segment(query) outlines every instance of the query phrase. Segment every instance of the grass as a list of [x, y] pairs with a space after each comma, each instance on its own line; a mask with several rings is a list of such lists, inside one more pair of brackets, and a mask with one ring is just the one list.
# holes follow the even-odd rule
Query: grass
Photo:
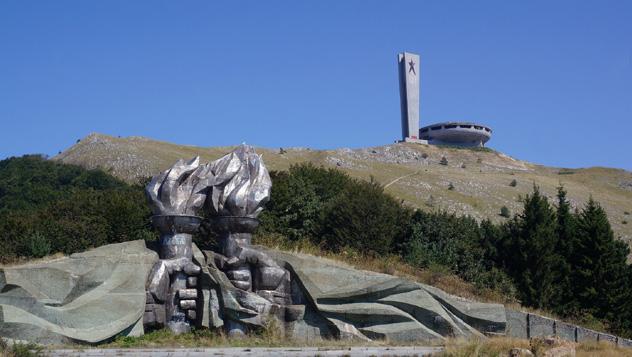
[[357, 340], [312, 340], [308, 341], [287, 339], [283, 338], [283, 334], [279, 332], [278, 327], [269, 327], [243, 337], [235, 338], [230, 338], [221, 330], [204, 329], [194, 330], [189, 333], [176, 335], [167, 329], [156, 330], [139, 337], [133, 337], [127, 336], [119, 337], [109, 344], [102, 345], [98, 348], [165, 348], [169, 347], [186, 348], [211, 347], [319, 347], [342, 348], [356, 346], [389, 346], [394, 345], [386, 341], [369, 342]]
[[101, 348], [150, 348], [173, 347], [189, 348], [200, 347], [277, 347], [283, 345], [283, 340], [274, 336], [262, 333], [249, 335], [243, 338], [229, 338], [222, 332], [218, 330], [209, 330], [205, 329], [195, 330], [190, 333], [176, 335], [167, 329], [162, 329], [147, 333], [139, 337], [123, 336], [116, 339], [111, 343], [99, 346]]
[[35, 265], [41, 263], [45, 263], [65, 257], [64, 253], [59, 252], [39, 258], [25, 257], [16, 257], [15, 259], [7, 261], [4, 263], [0, 263], [0, 268], [5, 268], [13, 266]]
[[[508, 356], [508, 352], [513, 348], [522, 348], [530, 350], [537, 356], [542, 356], [546, 348], [535, 340], [525, 340], [499, 337], [499, 338], [465, 340], [459, 339], [448, 339], [445, 345], [445, 351], [437, 356], [444, 357], [451, 357], [504, 356]], [[622, 348], [607, 343], [585, 342], [576, 344], [576, 357], [601, 356], [607, 357], [614, 356], [628, 356], [632, 357], [632, 349]]]
[[37, 344], [31, 343], [26, 343], [14, 342], [12, 343], [0, 338], [0, 356], [5, 357], [35, 357], [43, 355], [43, 348]]
[[483, 147], [477, 146], [469, 147], [465, 146], [449, 145], [442, 144], [440, 145], [434, 145], [434, 146], [445, 149], [461, 150], [465, 150], [474, 152], [478, 152], [495, 153], [496, 151], [488, 147]]
[[[389, 341], [378, 341], [370, 342], [355, 340], [314, 340], [307, 342], [284, 339], [280, 334], [264, 330], [241, 338], [229, 338], [219, 330], [195, 330], [190, 333], [175, 335], [166, 329], [151, 332], [139, 337], [120, 337], [108, 344], [99, 346], [99, 348], [119, 349], [136, 348], [191, 348], [214, 347], [317, 347], [328, 348], [347, 348], [355, 346], [399, 346], [411, 344], [395, 344]], [[507, 356], [509, 351], [513, 348], [522, 348], [537, 352], [535, 356], [542, 356], [544, 351], [548, 349], [541, 339], [527, 340], [501, 337], [468, 340], [462, 339], [450, 338], [440, 344], [429, 342], [422, 345], [441, 345], [445, 347], [445, 351], [435, 356], [443, 357]], [[632, 349], [621, 348], [604, 342], [587, 342], [576, 344], [576, 356], [580, 357], [597, 356], [632, 356]], [[17, 354], [5, 356], [34, 356], [41, 355], [41, 349], [37, 354]], [[68, 348], [86, 349], [86, 346], [64, 346]], [[572, 343], [566, 342], [561, 342], [568, 345]]]

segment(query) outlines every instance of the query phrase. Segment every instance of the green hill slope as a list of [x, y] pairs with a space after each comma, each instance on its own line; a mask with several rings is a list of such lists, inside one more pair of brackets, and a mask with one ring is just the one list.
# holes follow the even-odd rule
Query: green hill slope
[[[582, 206], [591, 195], [606, 209], [615, 234], [628, 243], [632, 240], [632, 173], [624, 170], [607, 168], [565, 169], [543, 166], [521, 161], [491, 150], [464, 149], [410, 144], [393, 144], [359, 149], [314, 150], [302, 148], [285, 148], [282, 154], [279, 149], [258, 148], [270, 170], [283, 170], [295, 163], [309, 161], [315, 164], [339, 168], [354, 177], [368, 179], [373, 176], [386, 187], [386, 191], [403, 200], [409, 205], [427, 210], [441, 209], [465, 215], [470, 215], [478, 219], [489, 218], [497, 222], [504, 220], [499, 214], [501, 207], [506, 205], [513, 214], [521, 208], [520, 197], [530, 193], [535, 182], [548, 197], [554, 197], [560, 182], [567, 190], [571, 201], [576, 208]], [[153, 175], [171, 165], [179, 158], [189, 158], [199, 154], [203, 160], [213, 160], [230, 151], [232, 147], [200, 147], [180, 145], [139, 137], [117, 138], [99, 134], [91, 134], [55, 157], [62, 162], [76, 164], [89, 168], [101, 167], [116, 176], [130, 182]], [[514, 179], [517, 185], [510, 185]]]

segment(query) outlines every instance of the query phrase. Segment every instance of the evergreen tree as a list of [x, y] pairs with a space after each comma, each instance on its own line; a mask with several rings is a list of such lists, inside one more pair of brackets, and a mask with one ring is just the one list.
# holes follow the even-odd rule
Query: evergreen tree
[[573, 261], [575, 242], [575, 217], [571, 211], [571, 207], [566, 195], [567, 194], [564, 188], [559, 186], [557, 196], [557, 209], [556, 213], [557, 221], [556, 233], [557, 237], [557, 242], [556, 251], [560, 257], [555, 268], [556, 277], [555, 278], [558, 287], [556, 295], [551, 307], [560, 314], [565, 315], [572, 315], [577, 313], [579, 306], [574, 294], [573, 289], [572, 277], [571, 273], [574, 267], [577, 263]]
[[541, 195], [538, 187], [534, 186], [533, 194], [527, 196], [524, 201], [524, 212], [508, 223], [507, 230], [509, 242], [508, 249], [508, 258], [505, 263], [517, 286], [524, 304], [538, 308], [547, 307], [554, 301], [557, 291], [555, 265], [559, 257], [554, 250], [557, 246], [556, 223], [555, 213], [545, 197]]
[[502, 227], [494, 224], [488, 219], [484, 219], [480, 225], [480, 245], [484, 253], [484, 262], [487, 268], [498, 267], [503, 267], [503, 259], [505, 251], [504, 246], [505, 242]]
[[609, 321], [617, 331], [629, 323], [629, 302], [630, 288], [628, 284], [630, 272], [625, 260], [630, 251], [626, 244], [615, 239], [606, 215], [602, 207], [591, 198], [586, 207], [582, 210], [577, 219], [577, 244], [573, 259], [576, 263], [573, 282], [575, 289], [575, 295], [581, 308], [596, 317]]

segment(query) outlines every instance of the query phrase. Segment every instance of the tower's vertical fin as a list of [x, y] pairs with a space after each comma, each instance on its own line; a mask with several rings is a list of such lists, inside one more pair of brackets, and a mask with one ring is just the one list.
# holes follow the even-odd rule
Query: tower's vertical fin
[[398, 54], [398, 64], [400, 92], [401, 115], [402, 133], [402, 140], [407, 140], [405, 138], [418, 139], [419, 135], [419, 97], [420, 75], [420, 56], [415, 54], [405, 52]]

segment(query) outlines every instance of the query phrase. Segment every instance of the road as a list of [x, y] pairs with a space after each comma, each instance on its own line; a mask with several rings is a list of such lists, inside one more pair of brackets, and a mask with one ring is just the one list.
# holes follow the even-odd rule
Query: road
[[150, 357], [186, 357], [219, 356], [225, 357], [240, 356], [288, 357], [339, 356], [357, 357], [364, 356], [428, 356], [442, 351], [442, 347], [405, 346], [407, 347], [363, 347], [337, 348], [315, 347], [292, 347], [270, 348], [263, 347], [253, 348], [185, 348], [181, 349], [175, 348], [137, 349], [112, 349], [56, 350], [46, 351], [44, 355], [54, 357], [73, 357], [77, 356], [86, 357], [121, 356]]

